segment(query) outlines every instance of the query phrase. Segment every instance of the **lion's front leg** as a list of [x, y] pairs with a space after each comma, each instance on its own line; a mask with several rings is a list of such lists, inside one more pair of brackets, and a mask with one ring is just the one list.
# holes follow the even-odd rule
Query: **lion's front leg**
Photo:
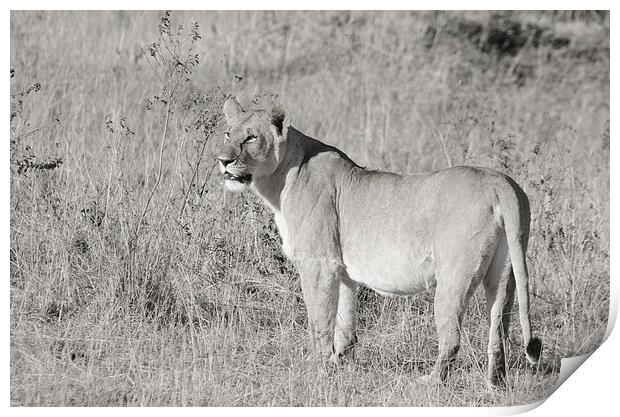
[[324, 361], [334, 361], [333, 349], [334, 333], [337, 311], [340, 277], [345, 272], [344, 267], [340, 262], [329, 260], [316, 260], [312, 259], [297, 263], [301, 279], [302, 289], [308, 315], [308, 323], [311, 342], [314, 347], [314, 352]]
[[334, 353], [337, 358], [344, 355], [352, 354], [354, 345], [357, 341], [355, 331], [357, 315], [357, 306], [356, 283], [347, 276], [341, 276], [340, 281], [339, 296], [334, 339]]

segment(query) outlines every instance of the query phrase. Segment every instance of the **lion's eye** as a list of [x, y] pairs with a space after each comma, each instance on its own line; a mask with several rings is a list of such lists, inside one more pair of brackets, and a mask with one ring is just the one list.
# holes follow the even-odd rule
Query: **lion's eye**
[[228, 132], [224, 132], [225, 140], [229, 140], [230, 138], [230, 133]]
[[249, 135], [244, 141], [244, 143], [250, 143], [256, 141], [257, 137], [258, 136], [253, 135]]

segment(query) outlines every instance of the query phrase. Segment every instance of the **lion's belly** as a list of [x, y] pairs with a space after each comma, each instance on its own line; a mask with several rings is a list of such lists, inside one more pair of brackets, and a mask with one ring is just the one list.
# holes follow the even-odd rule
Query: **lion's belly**
[[423, 254], [400, 253], [383, 249], [376, 251], [371, 256], [352, 253], [343, 253], [343, 260], [350, 278], [354, 281], [363, 284], [384, 295], [405, 296], [428, 290], [436, 285], [434, 273], [434, 262], [430, 253]]

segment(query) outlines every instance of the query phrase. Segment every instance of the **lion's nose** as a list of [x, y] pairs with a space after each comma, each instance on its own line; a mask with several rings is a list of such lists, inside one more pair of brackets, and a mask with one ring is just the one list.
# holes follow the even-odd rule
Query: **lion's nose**
[[228, 156], [224, 155], [220, 155], [217, 159], [221, 162], [224, 167], [225, 167], [229, 164], [235, 161], [235, 159], [232, 159]]

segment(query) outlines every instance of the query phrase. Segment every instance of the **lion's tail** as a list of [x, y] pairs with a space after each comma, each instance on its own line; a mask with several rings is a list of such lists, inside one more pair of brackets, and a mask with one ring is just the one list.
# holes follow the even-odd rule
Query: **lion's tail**
[[516, 285], [520, 321], [524, 342], [526, 357], [531, 364], [536, 364], [540, 357], [542, 349], [542, 340], [532, 336], [531, 325], [529, 313], [530, 309], [530, 304], [528, 286], [528, 274], [525, 256], [529, 236], [530, 214], [529, 201], [524, 191], [509, 177], [505, 177], [512, 187], [497, 187], [507, 240], [509, 253]]

